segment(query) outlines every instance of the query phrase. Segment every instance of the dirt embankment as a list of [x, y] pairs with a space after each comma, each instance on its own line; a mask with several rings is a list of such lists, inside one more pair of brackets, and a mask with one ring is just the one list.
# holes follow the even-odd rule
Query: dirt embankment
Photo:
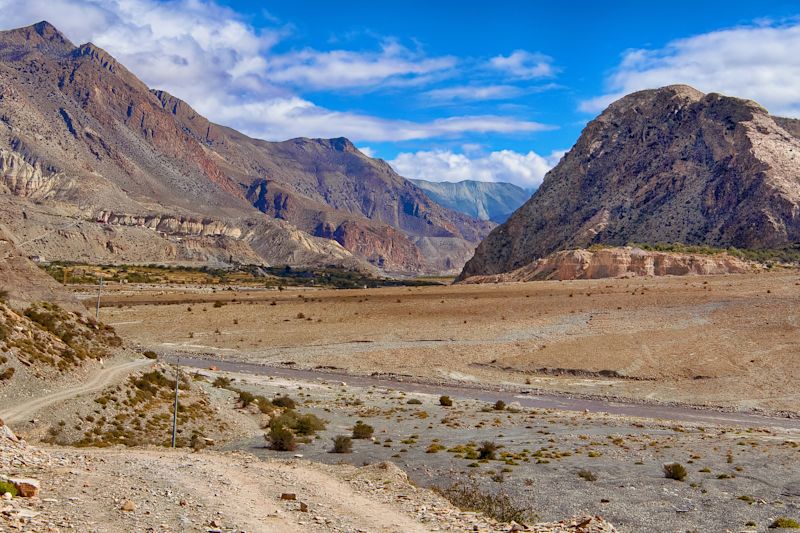
[[617, 247], [594, 250], [582, 249], [567, 250], [556, 252], [511, 272], [493, 275], [473, 276], [461, 282], [466, 284], [485, 283], [555, 280], [595, 279], [627, 277], [743, 274], [760, 270], [759, 266], [724, 253], [709, 255], [702, 254], [647, 251], [633, 247]]

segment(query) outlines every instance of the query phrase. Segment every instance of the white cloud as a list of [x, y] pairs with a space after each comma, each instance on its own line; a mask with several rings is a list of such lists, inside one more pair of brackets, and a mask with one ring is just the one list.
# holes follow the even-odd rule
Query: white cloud
[[788, 25], [747, 26], [721, 30], [673, 41], [661, 49], [632, 50], [625, 53], [620, 64], [607, 81], [608, 93], [582, 102], [579, 109], [588, 112], [598, 112], [618, 97], [637, 90], [659, 87], [672, 84], [689, 84], [704, 92], [715, 92], [756, 100], [775, 114], [800, 116], [800, 41], [800, 23]]
[[436, 181], [460, 181], [466, 179], [495, 182], [509, 182], [528, 189], [535, 188], [540, 185], [544, 176], [563, 157], [564, 151], [553, 152], [548, 156], [542, 156], [532, 151], [525, 154], [509, 150], [496, 151], [483, 155], [471, 157], [462, 153], [457, 153], [447, 150], [436, 150], [411, 153], [401, 153], [389, 163], [398, 173], [406, 177]]
[[422, 96], [439, 102], [452, 101], [493, 100], [514, 98], [520, 95], [524, 92], [521, 88], [510, 85], [494, 85], [474, 86], [471, 85], [467, 86], [459, 86], [436, 89], [425, 92]]
[[556, 69], [552, 63], [552, 58], [543, 54], [530, 52], [523, 50], [516, 50], [507, 56], [500, 55], [490, 59], [489, 64], [492, 68], [505, 72], [515, 78], [524, 79], [529, 79], [549, 77], [555, 75]]
[[529, 132], [544, 129], [542, 124], [501, 116], [462, 116], [422, 122], [385, 119], [370, 115], [325, 109], [298, 95], [295, 85], [309, 84], [319, 88], [346, 88], [388, 85], [394, 83], [417, 83], [452, 67], [455, 60], [449, 57], [429, 58], [387, 40], [379, 53], [340, 51], [321, 52], [308, 50], [286, 54], [276, 54], [272, 47], [286, 37], [287, 29], [278, 27], [266, 30], [256, 30], [245, 22], [232, 10], [209, 0], [174, 0], [167, 2], [152, 0], [0, 0], [1, 27], [8, 29], [47, 19], [77, 43], [91, 41], [106, 49], [151, 87], [163, 89], [186, 101], [211, 120], [231, 126], [253, 136], [275, 141], [298, 136], [321, 137], [347, 136], [358, 141], [390, 141], [461, 135], [468, 132]]
[[362, 147], [357, 147], [360, 152], [361, 152], [368, 157], [372, 158], [377, 157], [375, 150], [368, 146], [360, 146]]
[[450, 56], [431, 58], [427, 58], [394, 42], [390, 41], [384, 43], [380, 52], [376, 53], [341, 50], [322, 52], [310, 49], [284, 54], [270, 58], [267, 64], [267, 69], [270, 79], [276, 82], [302, 86], [317, 89], [333, 89], [375, 87], [380, 84], [404, 82], [409, 83], [426, 81], [429, 75], [453, 68], [456, 64], [456, 59]]

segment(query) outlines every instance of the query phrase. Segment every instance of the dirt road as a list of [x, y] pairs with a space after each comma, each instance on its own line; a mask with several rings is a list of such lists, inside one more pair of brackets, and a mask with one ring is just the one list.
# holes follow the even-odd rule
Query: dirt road
[[151, 360], [128, 361], [105, 367], [98, 371], [85, 382], [79, 386], [57, 391], [16, 405], [0, 413], [0, 419], [11, 424], [31, 418], [37, 412], [49, 406], [74, 397], [98, 391], [117, 381], [135, 369], [152, 364]]

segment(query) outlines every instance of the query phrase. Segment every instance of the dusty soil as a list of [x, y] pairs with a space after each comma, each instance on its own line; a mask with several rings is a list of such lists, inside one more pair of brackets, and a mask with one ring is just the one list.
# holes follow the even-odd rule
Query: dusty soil
[[274, 364], [289, 363], [302, 367], [333, 367], [356, 373], [390, 373], [473, 382], [528, 384], [535, 388], [646, 400], [721, 406], [736, 409], [758, 409], [800, 412], [800, 394], [794, 384], [800, 376], [800, 274], [793, 270], [749, 275], [669, 277], [358, 290], [235, 290], [111, 287], [100, 316], [127, 339], [163, 354], [205, 354], [224, 359]]

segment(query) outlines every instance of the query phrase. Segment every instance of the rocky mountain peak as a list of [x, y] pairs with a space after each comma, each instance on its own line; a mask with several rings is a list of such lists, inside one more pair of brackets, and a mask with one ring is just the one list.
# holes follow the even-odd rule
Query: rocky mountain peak
[[0, 55], [6, 55], [13, 52], [23, 55], [28, 52], [35, 50], [54, 57], [60, 57], [68, 54], [76, 47], [70, 40], [50, 23], [45, 20], [29, 26], [0, 32]]
[[461, 276], [509, 272], [559, 250], [581, 248], [596, 244], [619, 246], [632, 242], [645, 243], [667, 242], [741, 248], [776, 248], [800, 241], [800, 144], [793, 120], [771, 117], [765, 108], [755, 102], [714, 93], [706, 94], [682, 84], [636, 92], [617, 100], [586, 126], [575, 145], [546, 177], [535, 195], [482, 242]]

